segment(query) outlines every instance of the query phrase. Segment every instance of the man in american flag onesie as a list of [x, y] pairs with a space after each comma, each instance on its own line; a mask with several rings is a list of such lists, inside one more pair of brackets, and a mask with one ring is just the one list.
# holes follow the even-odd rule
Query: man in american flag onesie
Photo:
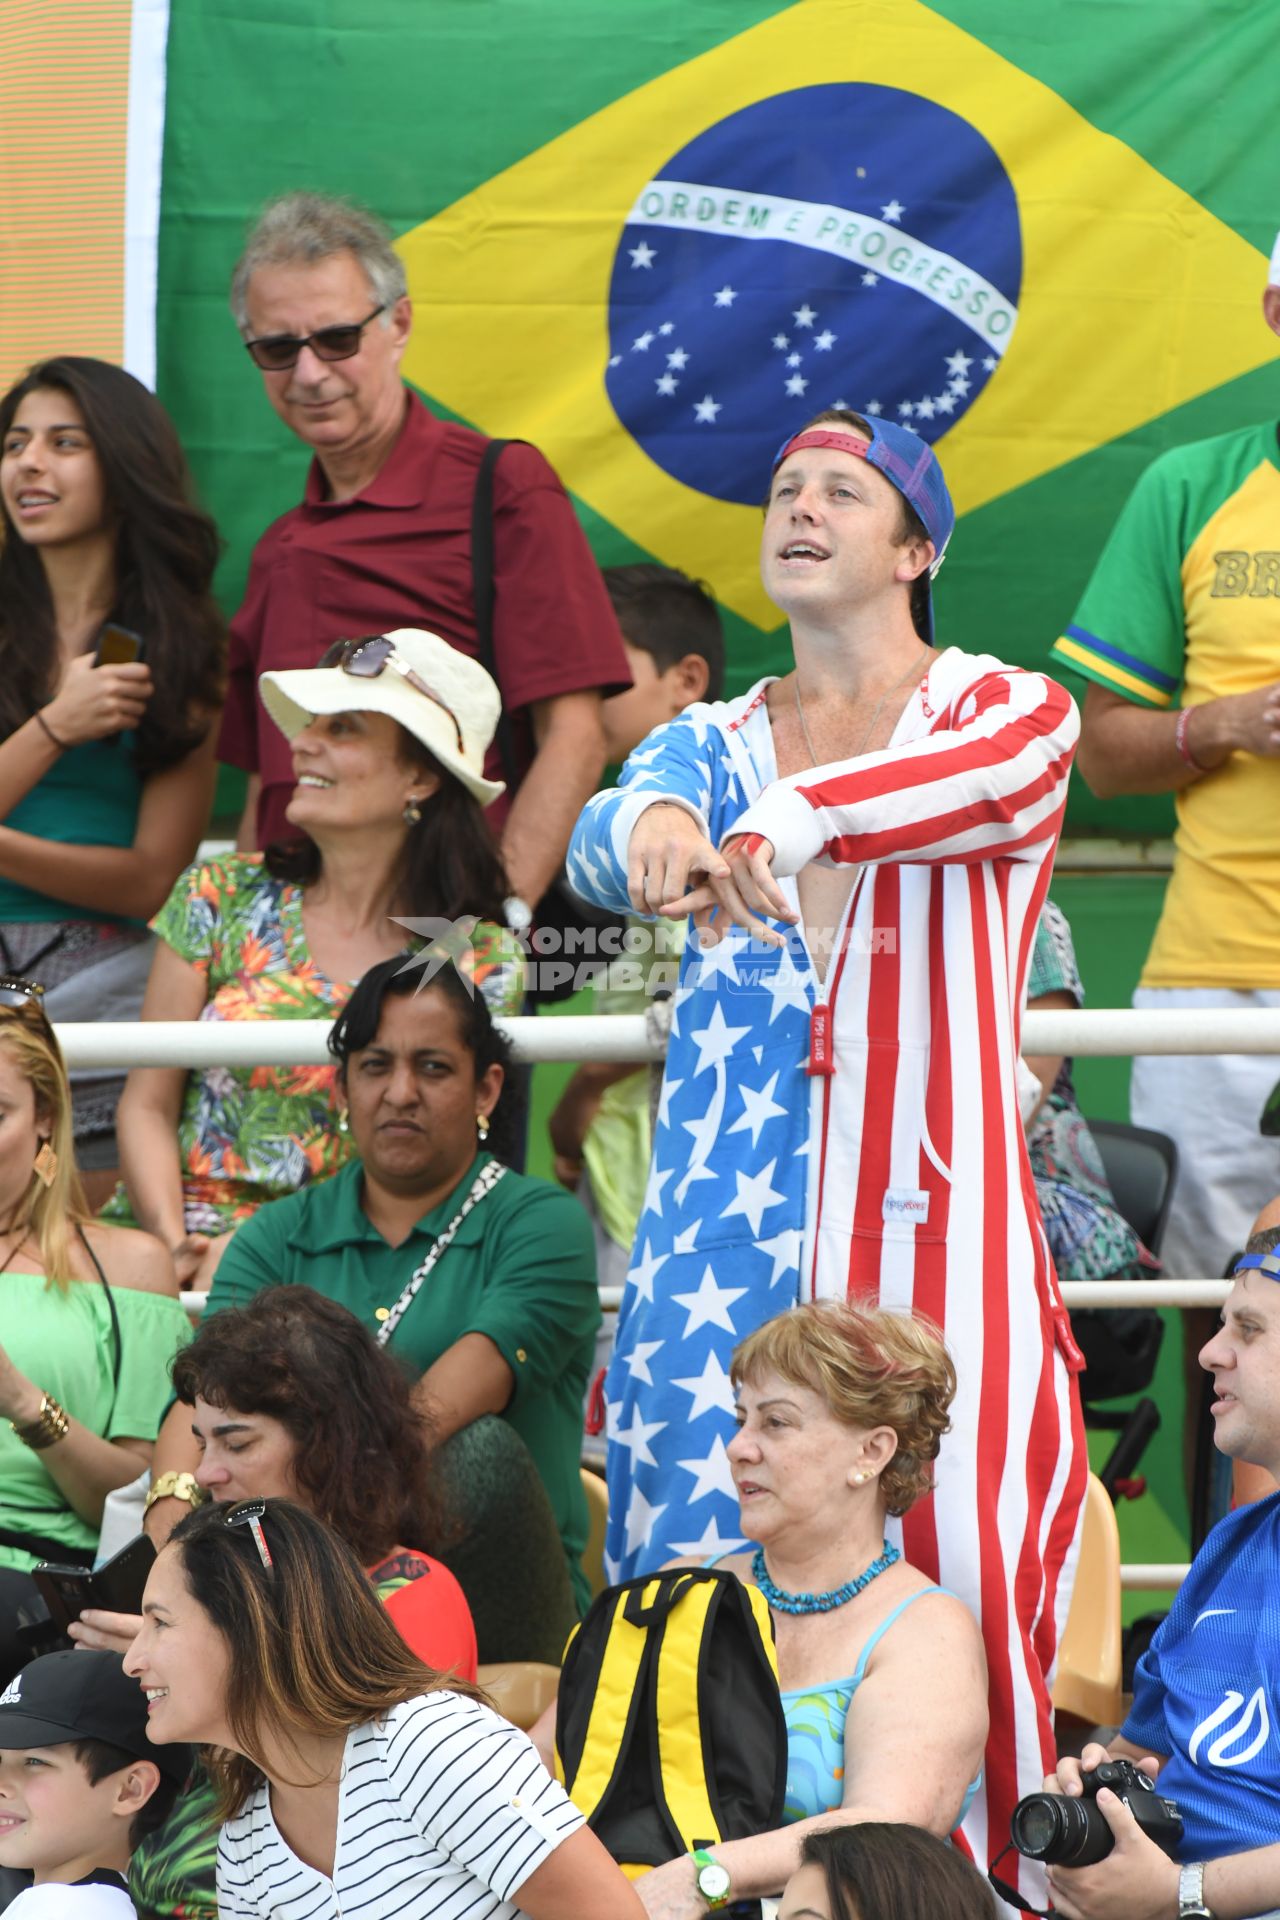
[[761, 569], [770, 596], [790, 615], [796, 670], [733, 701], [689, 708], [630, 756], [618, 787], [588, 803], [569, 851], [573, 885], [603, 906], [694, 916], [677, 993], [653, 1158], [607, 1382], [610, 1573], [619, 1579], [741, 1538], [726, 1443], [735, 1428], [727, 1358], [738, 1339], [799, 1299], [866, 1295], [929, 1315], [944, 1331], [960, 1381], [933, 1495], [901, 1527], [905, 1556], [967, 1601], [982, 1624], [990, 1672], [991, 1728], [983, 1788], [964, 1823], [965, 1842], [984, 1865], [1005, 1842], [1011, 1805], [1055, 1766], [1047, 1682], [1069, 1602], [1087, 1463], [1073, 1370], [1080, 1365], [1040, 1224], [1019, 1115], [1015, 1080], [1025, 976], [1061, 824], [1079, 717], [1058, 684], [988, 657], [933, 649], [929, 585], [955, 521], [939, 465], [927, 445], [890, 423], [822, 414], [778, 458], [765, 519]]

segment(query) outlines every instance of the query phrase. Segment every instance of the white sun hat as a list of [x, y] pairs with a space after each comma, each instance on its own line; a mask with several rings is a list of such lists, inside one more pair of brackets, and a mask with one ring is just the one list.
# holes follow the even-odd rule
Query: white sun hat
[[[483, 770], [486, 751], [493, 739], [501, 709], [500, 691], [483, 666], [429, 631], [404, 629], [352, 643], [346, 664], [267, 672], [260, 677], [259, 689], [268, 714], [290, 740], [317, 716], [356, 711], [385, 713], [403, 727], [484, 806], [505, 791], [505, 782], [486, 779]], [[354, 671], [364, 659], [366, 671]]]

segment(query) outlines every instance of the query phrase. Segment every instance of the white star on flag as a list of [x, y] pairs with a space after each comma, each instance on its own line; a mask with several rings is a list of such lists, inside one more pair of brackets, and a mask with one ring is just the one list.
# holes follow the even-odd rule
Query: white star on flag
[[995, 356], [988, 355], [983, 358], [983, 368], [988, 372], [993, 372], [996, 368], [998, 363]]
[[718, 413], [721, 409], [723, 403], [716, 403], [711, 395], [706, 395], [700, 402], [696, 403], [694, 409], [697, 422], [714, 424]]
[[956, 376], [949, 383], [950, 391], [959, 396], [963, 396], [969, 392], [972, 384], [970, 380], [962, 376]]
[[802, 363], [802, 357], [800, 353], [796, 352], [792, 352], [786, 356], [786, 364], [790, 367], [794, 368], [799, 367]]
[[807, 388], [808, 382], [803, 376], [796, 374], [789, 377], [785, 383], [785, 388], [788, 395], [795, 397], [803, 395]]
[[667, 366], [674, 371], [683, 371], [687, 364], [689, 356], [686, 350], [677, 347], [667, 355]]
[[935, 410], [934, 402], [926, 396], [916, 403], [916, 416], [926, 419], [932, 419]]
[[837, 397], [832, 404], [834, 408], [849, 410], [849, 404], [844, 397]]
[[747, 1219], [754, 1237], [758, 1237], [764, 1211], [785, 1201], [786, 1195], [773, 1189], [770, 1184], [777, 1165], [776, 1156], [759, 1174], [749, 1175], [738, 1169], [733, 1169], [738, 1191], [735, 1197], [721, 1212], [721, 1219], [741, 1213]]
[[785, 350], [789, 345], [789, 337], [784, 333], [777, 333], [772, 338], [772, 343], [775, 348], [781, 350]]
[[649, 269], [656, 255], [656, 251], [642, 240], [637, 246], [629, 250], [633, 269], [640, 268]]
[[674, 1302], [687, 1312], [687, 1321], [684, 1338], [688, 1338], [702, 1326], [716, 1326], [733, 1336], [736, 1332], [729, 1310], [733, 1303], [747, 1292], [745, 1288], [723, 1288], [718, 1285], [712, 1268], [707, 1265], [696, 1292], [671, 1295]]
[[727, 284], [715, 292], [714, 299], [715, 306], [723, 308], [730, 308], [736, 296], [736, 290]]
[[873, 400], [868, 402], [864, 412], [871, 416], [878, 416], [883, 412], [882, 405], [878, 400]]
[[949, 371], [954, 374], [967, 374], [972, 364], [972, 359], [961, 350], [957, 351], [946, 358], [946, 364]]
[[658, 1117], [658, 1127], [670, 1126], [669, 1108], [671, 1099], [684, 1083], [682, 1078], [664, 1078], [659, 1098]]
[[794, 1268], [798, 1271], [803, 1239], [803, 1232], [797, 1228], [786, 1228], [768, 1240], [759, 1240], [759, 1250], [770, 1257], [774, 1262], [769, 1284], [771, 1288], [784, 1273]]
[[753, 1150], [758, 1146], [760, 1131], [770, 1118], [784, 1115], [787, 1109], [774, 1101], [773, 1096], [779, 1077], [779, 1071], [775, 1071], [763, 1088], [753, 1089], [744, 1086], [738, 1089], [744, 1104], [744, 1113], [727, 1129], [730, 1134], [749, 1129], [751, 1133]]
[[652, 331], [644, 331], [633, 342], [633, 351], [647, 351], [655, 336]]
[[806, 329], [811, 328], [818, 314], [805, 302], [800, 309], [793, 312], [793, 318], [797, 326]]
[[670, 335], [674, 330], [674, 323], [670, 321], [665, 321], [659, 326], [658, 331], [661, 336], [666, 337]]
[[665, 1185], [672, 1177], [674, 1168], [660, 1170], [655, 1161], [651, 1168], [644, 1201], [644, 1207], [646, 1211], [650, 1210], [660, 1217], [662, 1216], [662, 1192]]
[[658, 378], [655, 383], [657, 392], [661, 395], [668, 396], [673, 395], [677, 390], [679, 382], [671, 373], [666, 373]]
[[664, 1345], [664, 1341], [638, 1342], [626, 1358], [625, 1362], [631, 1377], [645, 1385], [653, 1387], [655, 1383], [648, 1364], [650, 1360]]
[[616, 1426], [613, 1437], [616, 1443], [627, 1447], [631, 1454], [633, 1471], [637, 1465], [657, 1466], [657, 1461], [648, 1444], [651, 1438], [665, 1429], [667, 1422], [646, 1423], [641, 1420], [638, 1409], [633, 1409], [630, 1426], [626, 1429]]
[[703, 1221], [699, 1218], [691, 1223], [685, 1230], [673, 1237], [672, 1252], [677, 1255], [690, 1253], [696, 1250], [697, 1238]]
[[781, 953], [774, 969], [765, 982], [771, 997], [770, 1027], [784, 1010], [794, 1007], [808, 1014], [810, 1010], [810, 1001], [800, 972], [789, 953]]
[[717, 1519], [713, 1516], [708, 1522], [701, 1537], [697, 1541], [669, 1542], [672, 1554], [708, 1559], [720, 1554], [729, 1548], [742, 1545], [741, 1535], [720, 1536]]
[[956, 399], [950, 392], [935, 396], [934, 405], [936, 410], [944, 415], [948, 415], [955, 411]]
[[667, 1508], [668, 1503], [650, 1504], [637, 1485], [633, 1484], [626, 1517], [626, 1553], [630, 1555], [648, 1543], [656, 1523]]
[[818, 351], [829, 351], [838, 336], [828, 328], [824, 331], [816, 336], [813, 344]]
[[738, 1041], [748, 1035], [750, 1027], [728, 1027], [721, 1005], [718, 1000], [713, 1007], [710, 1021], [706, 1027], [692, 1031], [691, 1037], [699, 1049], [698, 1061], [695, 1070], [695, 1078], [708, 1068], [721, 1064], [729, 1055]]
[[665, 1253], [653, 1254], [651, 1239], [646, 1237], [643, 1255], [638, 1259], [634, 1259], [628, 1271], [627, 1282], [634, 1287], [637, 1296], [650, 1302], [653, 1301], [653, 1279], [670, 1256]]
[[619, 353], [610, 357], [608, 364], [610, 368], [614, 368], [618, 366], [622, 363], [622, 357]]
[[907, 400], [899, 404], [898, 410], [899, 414], [906, 418], [910, 417], [913, 411], [912, 403]]
[[688, 1495], [688, 1503], [692, 1504], [718, 1491], [736, 1502], [737, 1494], [723, 1438], [717, 1436], [705, 1458], [678, 1462], [679, 1467], [693, 1475], [695, 1483], [693, 1491]]
[[687, 1418], [692, 1421], [711, 1411], [721, 1411], [732, 1414], [734, 1407], [734, 1397], [730, 1377], [715, 1350], [708, 1354], [702, 1373], [697, 1376], [673, 1379], [672, 1385], [691, 1395], [692, 1403]]
[[891, 201], [881, 209], [881, 216], [886, 222], [899, 223], [905, 211], [904, 205], [895, 199], [891, 199]]
[[863, 272], [861, 279], [861, 284], [865, 287], [873, 287], [879, 284], [879, 275], [872, 271], [868, 270]]

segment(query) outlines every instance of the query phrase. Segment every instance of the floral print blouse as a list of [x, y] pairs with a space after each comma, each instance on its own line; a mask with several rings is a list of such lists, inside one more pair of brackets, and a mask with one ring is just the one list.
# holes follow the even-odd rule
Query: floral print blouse
[[[186, 1229], [213, 1235], [228, 1231], [267, 1201], [336, 1172], [352, 1152], [347, 1134], [338, 1132], [334, 1065], [291, 1067], [218, 1068], [189, 1075], [178, 1129]], [[302, 887], [269, 876], [259, 854], [232, 853], [187, 869], [152, 924], [159, 937], [204, 977], [208, 989], [202, 1020], [335, 1019], [356, 983], [329, 980], [309, 955], [302, 920]], [[471, 933], [467, 967], [493, 1014], [518, 1013], [523, 998], [525, 965], [519, 944], [506, 928], [480, 921]], [[122, 1186], [103, 1210], [103, 1218], [129, 1223], [134, 1218]]]

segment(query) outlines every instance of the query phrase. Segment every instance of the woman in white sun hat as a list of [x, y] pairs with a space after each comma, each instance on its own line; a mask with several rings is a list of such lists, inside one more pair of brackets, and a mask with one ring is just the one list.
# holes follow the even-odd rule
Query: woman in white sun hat
[[[267, 673], [259, 683], [264, 706], [291, 742], [297, 783], [287, 814], [297, 836], [257, 854], [233, 853], [188, 869], [153, 924], [160, 938], [143, 1009], [143, 1019], [333, 1018], [367, 968], [415, 944], [404, 922], [463, 923], [448, 941], [494, 1013], [517, 1012], [523, 995], [523, 956], [502, 921], [507, 882], [483, 809], [503, 788], [483, 775], [484, 757], [499, 716], [499, 691], [485, 670], [431, 633], [407, 629], [364, 640], [337, 642], [315, 668]], [[107, 1208], [107, 1217], [143, 1224], [172, 1247], [183, 1285], [207, 1286], [230, 1231], [262, 1203], [336, 1171], [349, 1153], [332, 1098], [332, 1067], [208, 1070], [140, 1068], [131, 1072], [118, 1115], [124, 1185]]]

